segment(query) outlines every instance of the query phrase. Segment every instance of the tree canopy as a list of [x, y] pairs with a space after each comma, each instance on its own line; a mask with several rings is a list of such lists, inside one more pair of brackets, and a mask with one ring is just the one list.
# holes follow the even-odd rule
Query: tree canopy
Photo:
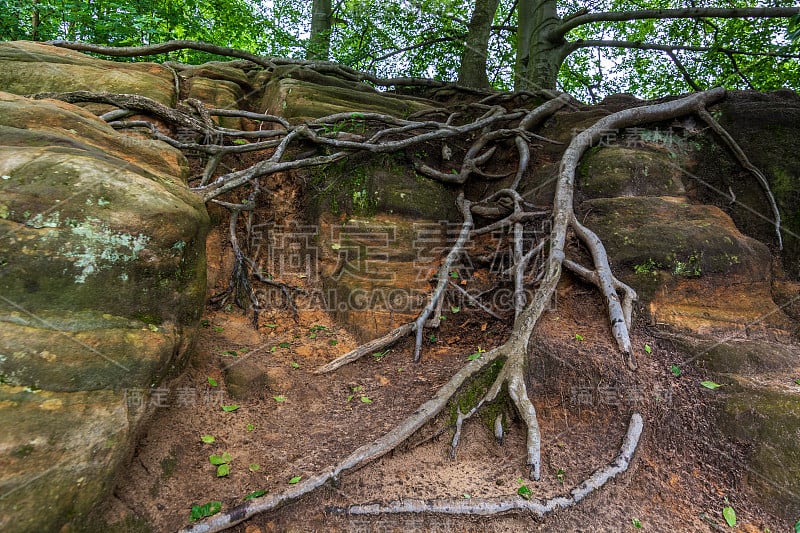
[[[198, 1], [112, 0], [84, 2], [73, 0], [20, 0], [0, 11], [0, 34], [4, 39], [67, 40], [118, 46], [153, 44], [173, 39], [197, 40], [268, 56], [330, 60], [383, 77], [427, 77], [479, 87], [509, 88], [557, 88], [589, 101], [617, 91], [649, 97], [719, 86], [734, 89], [800, 89], [800, 9], [790, 0], [774, 0], [767, 8], [748, 0], [708, 0], [687, 4], [669, 0], [597, 0], [588, 4], [571, 0], [478, 0], [468, 3], [451, 0], [339, 0], [251, 2], [247, 0]], [[207, 53], [183, 50], [171, 53], [169, 58], [185, 62], [202, 62], [212, 57]]]

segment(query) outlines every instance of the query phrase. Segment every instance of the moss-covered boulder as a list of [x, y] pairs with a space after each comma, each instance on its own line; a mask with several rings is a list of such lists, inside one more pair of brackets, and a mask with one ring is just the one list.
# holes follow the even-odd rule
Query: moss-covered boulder
[[608, 251], [615, 275], [636, 289], [651, 321], [701, 333], [740, 331], [752, 334], [759, 332], [785, 335], [794, 328], [793, 322], [773, 303], [771, 292], [771, 254], [765, 245], [739, 232], [730, 217], [717, 207], [691, 204], [679, 198], [630, 197], [626, 198], [600, 198], [583, 202], [579, 210], [586, 214], [585, 223], [600, 236]]
[[[724, 101], [712, 109], [719, 121], [739, 144], [752, 163], [765, 174], [781, 213], [784, 250], [780, 253], [786, 272], [796, 280], [800, 279], [800, 212], [800, 160], [797, 156], [800, 136], [800, 95], [791, 91], [761, 92], [731, 92]], [[772, 212], [762, 188], [754, 176], [740, 165], [730, 154], [729, 150], [713, 139], [703, 142], [702, 158], [699, 158], [695, 174], [700, 178], [689, 191], [695, 200], [725, 207], [742, 232], [773, 246], [777, 243]], [[736, 201], [732, 203], [718, 191], [730, 188], [736, 196]]]
[[1, 492], [11, 496], [0, 499], [0, 515], [14, 531], [52, 531], [87, 512], [106, 492], [118, 466], [127, 458], [148, 405], [130, 401], [132, 394], [140, 397], [181, 365], [202, 312], [205, 294], [205, 237], [209, 220], [203, 204], [186, 186], [186, 159], [164, 143], [122, 136], [93, 115], [76, 106], [0, 93], [0, 366], [0, 455], [5, 466], [0, 473]]
[[175, 105], [176, 95], [173, 73], [166, 67], [153, 63], [120, 63], [93, 58], [85, 54], [40, 43], [25, 41], [0, 42], [0, 90], [20, 95], [50, 92], [87, 91], [135, 94], [147, 97], [169, 106]]
[[681, 179], [683, 172], [670, 157], [669, 151], [651, 150], [622, 146], [612, 146], [601, 149], [594, 149], [582, 159], [578, 172], [577, 186], [586, 197], [591, 198], [626, 196], [681, 196], [686, 193]]
[[733, 375], [728, 377], [732, 391], [726, 394], [716, 423], [727, 436], [746, 445], [750, 451], [741, 470], [747, 487], [765, 508], [788, 520], [796, 520], [800, 514], [800, 442], [800, 394], [795, 390], [799, 387], [784, 375], [783, 384], [776, 381], [765, 386], [762, 378], [759, 386], [753, 386], [753, 380], [747, 377]]

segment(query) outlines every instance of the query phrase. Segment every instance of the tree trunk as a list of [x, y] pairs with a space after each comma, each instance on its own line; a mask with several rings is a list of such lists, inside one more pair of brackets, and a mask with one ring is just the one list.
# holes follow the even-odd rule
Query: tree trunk
[[306, 59], [311, 60], [322, 60], [326, 61], [329, 59], [331, 28], [331, 19], [332, 15], [331, 0], [313, 0], [312, 7], [311, 33], [306, 53]]
[[475, 7], [470, 21], [464, 49], [460, 62], [458, 83], [468, 87], [487, 89], [491, 87], [486, 71], [489, 37], [494, 16], [499, 4], [499, 0], [476, 0]]
[[561, 39], [557, 42], [549, 41], [548, 36], [552, 29], [557, 28], [561, 21], [556, 12], [556, 0], [520, 0], [518, 5], [519, 21], [517, 52], [517, 59], [515, 67], [515, 90], [555, 90], [559, 69], [568, 54], [565, 41]]

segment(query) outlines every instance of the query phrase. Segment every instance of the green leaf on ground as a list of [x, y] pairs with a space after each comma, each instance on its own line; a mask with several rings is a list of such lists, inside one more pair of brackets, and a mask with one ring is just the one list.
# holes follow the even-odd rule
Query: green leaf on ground
[[644, 350], [647, 354], [651, 354], [652, 353], [652, 349], [650, 345], [649, 344], [645, 344], [644, 346]]
[[517, 490], [517, 494], [519, 495], [523, 498], [527, 500], [528, 500], [532, 497], [533, 493], [533, 492], [527, 485], [523, 485]]
[[632, 520], [632, 524], [634, 528], [639, 529], [643, 528], [642, 527], [641, 521], [638, 519], [637, 518], [633, 518]]
[[714, 390], [722, 386], [722, 385], [716, 383], [712, 381], [704, 381], [700, 384], [704, 387], [709, 389]]
[[260, 497], [264, 495], [269, 491], [262, 489], [261, 490], [257, 490], [250, 493], [246, 495], [243, 499], [244, 501], [249, 500], [251, 499]]
[[260, 470], [260, 465], [258, 464], [252, 463], [254, 464], [250, 464], [248, 468], [251, 472], [256, 472]]
[[230, 474], [230, 466], [227, 462], [223, 464], [219, 465], [217, 469], [217, 477], [224, 477]]
[[255, 428], [254, 424], [250, 423], [249, 422], [246, 426], [246, 430], [249, 431], [253, 431]]
[[300, 366], [297, 362], [293, 361], [290, 364], [291, 367], [295, 369], [299, 369], [300, 367]]
[[192, 505], [190, 520], [195, 521], [211, 516], [220, 512], [223, 504], [219, 501], [213, 501], [202, 505]]
[[670, 368], [671, 373], [676, 377], [679, 377], [681, 374], [681, 370], [677, 365], [673, 364]]
[[201, 436], [201, 442], [209, 444], [215, 442], [215, 437], [214, 437], [211, 435], [205, 435]]
[[281, 403], [286, 401], [287, 399], [288, 398], [283, 395], [276, 395], [278, 396], [273, 396], [273, 398], [276, 402]]
[[576, 341], [584, 341], [584, 337], [581, 335], [576, 333], [574, 337]]
[[373, 399], [372, 401], [369, 397], [361, 395], [360, 400], [363, 403], [373, 403]]
[[302, 476], [294, 476], [287, 482], [290, 484], [297, 484], [302, 478]]
[[290, 347], [291, 346], [289, 342], [280, 342], [278, 346], [285, 349]]
[[209, 462], [213, 465], [219, 465], [228, 463], [232, 460], [232, 456], [227, 452], [225, 452], [221, 455], [217, 455], [213, 454], [209, 456]]
[[725, 520], [729, 527], [734, 527], [737, 521], [736, 514], [734, 510], [731, 506], [727, 506], [723, 508], [722, 514]]
[[218, 382], [213, 378], [209, 376], [207, 379], [208, 384], [212, 387], [216, 387], [218, 386]]
[[228, 412], [232, 412], [237, 410], [241, 407], [238, 405], [225, 405], [221, 407], [223, 411]]

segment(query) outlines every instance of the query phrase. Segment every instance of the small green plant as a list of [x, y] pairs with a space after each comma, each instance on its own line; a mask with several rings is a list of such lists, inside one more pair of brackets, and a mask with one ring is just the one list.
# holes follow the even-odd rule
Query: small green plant
[[209, 376], [207, 379], [208, 384], [212, 387], [216, 387], [218, 386], [218, 382], [213, 378]]
[[300, 367], [300, 366], [297, 362], [293, 361], [290, 364], [290, 366], [294, 369], [299, 369]]
[[642, 524], [640, 520], [636, 518], [633, 518], [632, 521], [633, 528], [640, 529], [642, 528]]
[[673, 262], [673, 273], [675, 276], [690, 277], [700, 277], [702, 274], [701, 259], [701, 255], [697, 253], [692, 253], [685, 263], [676, 259]]
[[576, 340], [580, 342], [584, 341], [584, 337], [581, 335], [577, 333], [576, 333], [574, 337], [575, 339]]
[[363, 403], [373, 403], [373, 400], [372, 400], [368, 397], [366, 395], [362, 395], [359, 400]]
[[800, 377], [799, 379], [795, 379], [794, 382], [796, 385], [800, 385]]
[[563, 484], [565, 479], [565, 472], [564, 470], [559, 468], [556, 473], [556, 476], [558, 480], [561, 484]]
[[709, 389], [714, 390], [722, 386], [722, 385], [716, 383], [712, 381], [704, 381], [700, 384], [704, 387]]
[[379, 361], [384, 357], [390, 352], [390, 350], [386, 350], [381, 352], [376, 352], [372, 354], [374, 358], [378, 361]]
[[253, 431], [255, 428], [254, 424], [250, 423], [249, 422], [246, 426], [246, 430], [249, 432]]
[[286, 349], [287, 349], [291, 347], [291, 344], [288, 342], [282, 342], [277, 345], [281, 348]]
[[524, 484], [517, 489], [517, 494], [526, 500], [530, 500], [533, 495], [533, 491], [526, 485], [525, 486]]
[[434, 334], [430, 334], [429, 338], [429, 342], [433, 343], [437, 342], [437, 336]]
[[334, 339], [330, 339], [332, 340], [329, 340], [329, 345], [332, 346], [336, 346], [338, 344], [338, 340]]
[[211, 435], [204, 435], [200, 437], [200, 438], [203, 443], [210, 444], [215, 442], [215, 438]]
[[220, 408], [225, 412], [232, 412], [237, 410], [241, 407], [238, 405], [225, 405]]
[[288, 482], [290, 484], [297, 484], [302, 478], [301, 474], [300, 476], [295, 476], [291, 478]]
[[273, 396], [273, 398], [276, 402], [281, 403], [285, 402], [287, 401], [287, 397], [283, 395], [275, 395], [277, 396]]
[[214, 326], [213, 329], [216, 333], [220, 333], [224, 331], [224, 327], [218, 326]]
[[454, 279], [460, 278], [459, 277], [459, 275], [457, 271], [451, 271], [449, 274], [450, 277]]
[[264, 324], [264, 327], [270, 328], [274, 328], [273, 329], [277, 327], [277, 324]]
[[192, 505], [191, 511], [190, 520], [195, 521], [212, 516], [220, 512], [223, 504], [219, 501], [212, 501], [201, 505]]
[[677, 365], [673, 364], [670, 368], [670, 372], [674, 375], [672, 376], [679, 377], [681, 374], [681, 370]]
[[458, 306], [451, 306], [451, 312], [454, 314], [456, 314], [460, 312], [460, 307]]
[[256, 472], [260, 470], [260, 465], [255, 463], [248, 465], [248, 470], [251, 472]]
[[644, 350], [647, 354], [651, 354], [652, 352], [652, 348], [649, 344], [645, 344], [644, 346]]
[[634, 265], [634, 270], [636, 274], [645, 274], [654, 273], [658, 268], [658, 263], [651, 258], [648, 258], [645, 262], [640, 264]]

